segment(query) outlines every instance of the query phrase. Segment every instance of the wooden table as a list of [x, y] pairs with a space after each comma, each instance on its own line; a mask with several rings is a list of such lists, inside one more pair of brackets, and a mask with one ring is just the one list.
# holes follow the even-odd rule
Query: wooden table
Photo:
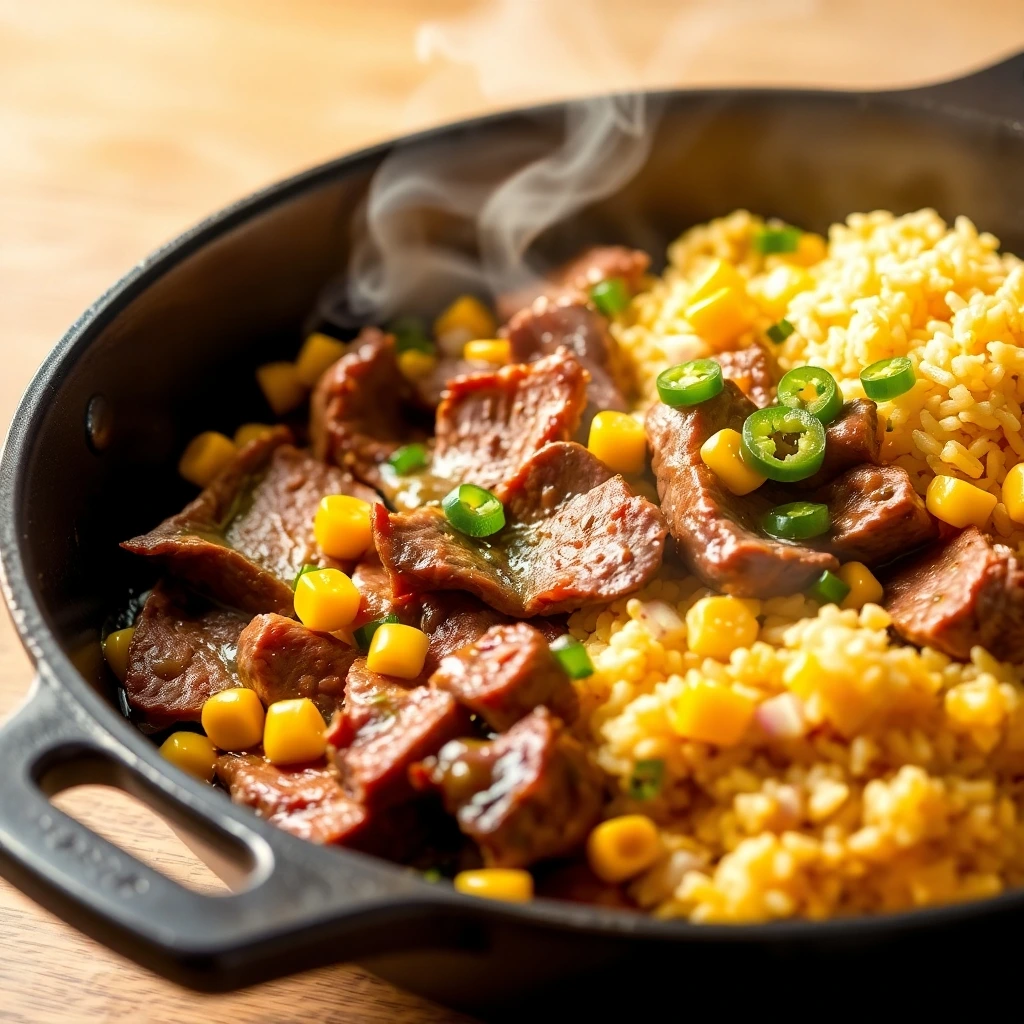
[[[874, 86], [904, 84], [954, 75], [1024, 48], [1024, 20], [1013, 0], [873, 0], [854, 4], [844, 0], [629, 0], [583, 3], [560, 0], [517, 0], [485, 7], [469, 0], [95, 0], [0, 0], [0, 420], [6, 425], [33, 370], [76, 313], [139, 258], [207, 212], [277, 177], [402, 130], [533, 100], [632, 85], [763, 83]], [[353, 968], [327, 969], [236, 995], [199, 997], [153, 977], [72, 931], [0, 881], [0, 1017], [9, 1022], [58, 1020], [239, 1021], [451, 1021], [454, 1017]], [[60, 798], [62, 805], [174, 877], [203, 889], [221, 884], [161, 821], [116, 792], [84, 787]], [[0, 623], [0, 719], [19, 704], [32, 672], [5, 616]], [[417, 60], [415, 42], [422, 21], [435, 23], [420, 36], [423, 61]], [[517, 58], [516, 36], [534, 40]]]

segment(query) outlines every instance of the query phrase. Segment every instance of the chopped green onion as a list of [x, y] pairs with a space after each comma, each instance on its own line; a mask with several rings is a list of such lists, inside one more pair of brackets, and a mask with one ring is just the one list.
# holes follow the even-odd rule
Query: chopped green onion
[[840, 605], [850, 591], [850, 586], [838, 576], [830, 571], [826, 570], [822, 574], [807, 591], [808, 596], [822, 604], [833, 604]]
[[321, 568], [318, 564], [307, 563], [302, 566], [293, 581], [293, 590], [296, 588], [298, 583], [302, 576], [309, 572], [317, 570]]
[[388, 458], [387, 462], [395, 471], [399, 475], [406, 475], [426, 467], [428, 460], [428, 452], [426, 446], [420, 443], [412, 443], [399, 448]]
[[630, 798], [644, 801], [652, 799], [661, 791], [664, 773], [664, 761], [660, 759], [647, 759], [635, 761], [634, 770], [628, 782], [627, 791]]
[[572, 679], [580, 679], [585, 678], [593, 674], [594, 668], [588, 653], [581, 642], [567, 634], [551, 642], [550, 649], [568, 676]]
[[414, 316], [403, 316], [396, 319], [389, 324], [387, 330], [396, 337], [396, 352], [401, 352], [413, 349], [433, 354], [435, 347], [429, 336], [423, 320]]
[[898, 356], [876, 361], [861, 372], [860, 379], [867, 397], [876, 401], [885, 401], [899, 396], [912, 389], [916, 381], [916, 377], [912, 362], [907, 356]]
[[782, 343], [794, 332], [795, 328], [787, 319], [783, 318], [768, 328], [766, 332], [767, 337], [773, 342], [778, 343]]
[[689, 406], [701, 403], [719, 394], [723, 388], [723, 376], [720, 364], [713, 359], [706, 358], [690, 361], [668, 368], [659, 374], [656, 381], [657, 389], [662, 402], [672, 407]]
[[764, 228], [753, 237], [753, 245], [756, 251], [763, 254], [790, 253], [797, 251], [800, 239], [803, 233], [801, 229], [788, 225], [777, 228]]
[[803, 501], [797, 501], [772, 508], [762, 517], [761, 526], [765, 533], [775, 538], [790, 541], [804, 540], [819, 536], [827, 532], [831, 525], [829, 511], [827, 505]]
[[422, 875], [423, 880], [430, 883], [436, 883], [441, 881], [442, 877], [441, 871], [435, 868], [423, 870]]
[[815, 366], [803, 366], [788, 371], [782, 378], [778, 387], [778, 403], [788, 407], [805, 409], [826, 426], [839, 415], [843, 405], [842, 395], [833, 376], [825, 370]]
[[357, 647], [362, 651], [368, 651], [374, 635], [383, 624], [399, 623], [398, 614], [390, 613], [384, 616], [366, 623], [355, 630], [352, 635]]
[[825, 455], [826, 440], [824, 428], [820, 421], [805, 409], [782, 406], [773, 406], [752, 412], [743, 423], [741, 449], [744, 459], [750, 467], [765, 477], [780, 482], [794, 482], [811, 476], [820, 469]]
[[501, 501], [489, 491], [474, 484], [462, 484], [452, 489], [442, 501], [442, 508], [451, 525], [461, 532], [472, 537], [484, 537], [492, 535], [504, 527], [505, 523], [504, 507]]
[[630, 301], [630, 296], [628, 288], [624, 279], [620, 277], [613, 277], [599, 282], [590, 289], [590, 297], [594, 304], [601, 313], [610, 317], [626, 309]]

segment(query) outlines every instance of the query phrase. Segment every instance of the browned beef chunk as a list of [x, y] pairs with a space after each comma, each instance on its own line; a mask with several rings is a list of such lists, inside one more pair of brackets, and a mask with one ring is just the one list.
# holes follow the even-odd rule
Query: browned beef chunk
[[130, 704], [154, 724], [160, 725], [181, 720], [199, 720], [203, 703], [214, 693], [240, 685], [235, 665], [237, 643], [248, 617], [216, 606], [182, 589], [160, 582], [150, 594], [138, 619], [129, 652], [125, 686]]
[[451, 381], [458, 377], [488, 369], [487, 365], [480, 362], [466, 360], [458, 357], [441, 355], [438, 359], [436, 365], [428, 372], [413, 382], [415, 392], [421, 404], [429, 408], [435, 408], [440, 402]]
[[494, 626], [475, 642], [446, 658], [430, 679], [431, 686], [448, 692], [498, 732], [505, 731], [539, 705], [544, 705], [566, 722], [574, 720], [579, 711], [578, 697], [568, 676], [549, 648], [547, 639], [540, 631], [520, 621], [514, 625]]
[[893, 628], [906, 640], [918, 645], [934, 647], [954, 658], [968, 660], [972, 646], [980, 645], [998, 658], [1014, 662], [1024, 661], [1024, 568], [1009, 547], [990, 541], [976, 527], [969, 527], [949, 542], [938, 544], [898, 571], [885, 587], [885, 606], [891, 615]]
[[813, 488], [830, 481], [852, 467], [863, 465], [878, 465], [880, 461], [880, 443], [878, 433], [877, 405], [869, 399], [857, 399], [845, 403], [839, 415], [826, 429], [826, 450], [822, 467], [817, 473], [800, 483], [801, 488]]
[[312, 699], [324, 716], [328, 717], [343, 703], [346, 673], [358, 652], [330, 634], [314, 632], [292, 619], [272, 613], [256, 616], [243, 631], [238, 641], [237, 663], [240, 680], [255, 691], [266, 706], [279, 700], [306, 697]]
[[583, 746], [566, 732], [561, 722], [542, 706], [523, 718], [505, 734], [491, 741], [456, 740], [443, 747], [437, 757], [413, 768], [412, 779], [417, 788], [439, 790], [449, 812], [455, 815], [462, 831], [477, 842], [487, 865], [505, 867], [526, 867], [541, 860], [569, 854], [579, 846], [600, 817], [604, 782], [599, 771], [589, 761]]
[[294, 578], [304, 564], [339, 565], [322, 554], [313, 532], [314, 513], [322, 497], [328, 494], [349, 494], [374, 502], [376, 494], [339, 469], [326, 465], [287, 443], [290, 434], [283, 427], [245, 447], [222, 474], [188, 506], [149, 533], [126, 542], [121, 546], [134, 553], [157, 558], [171, 571], [222, 602], [250, 612], [271, 611], [291, 615]]
[[505, 488], [506, 527], [490, 539], [472, 539], [454, 529], [438, 507], [425, 507], [409, 513], [391, 514], [380, 508], [374, 519], [375, 544], [397, 595], [453, 589], [469, 591], [499, 611], [518, 618], [551, 614], [617, 598], [638, 589], [656, 572], [661, 563], [666, 529], [658, 509], [645, 499], [633, 495], [620, 476], [613, 476], [589, 451], [571, 442], [548, 445], [531, 458]]
[[391, 614], [396, 614], [401, 622], [411, 625], [419, 625], [420, 603], [412, 597], [396, 598], [392, 591], [391, 580], [375, 551], [371, 548], [353, 570], [351, 577], [361, 595], [360, 608], [352, 627], [356, 627]]
[[552, 271], [544, 278], [527, 287], [500, 295], [497, 302], [497, 308], [500, 319], [507, 320], [541, 296], [556, 298], [585, 294], [595, 284], [606, 279], [618, 277], [623, 278], [631, 292], [639, 291], [650, 262], [649, 256], [644, 252], [620, 246], [595, 246], [585, 250], [576, 257]]
[[718, 353], [711, 357], [721, 365], [724, 377], [733, 381], [743, 393], [759, 408], [767, 407], [774, 402], [776, 390], [780, 376], [775, 358], [759, 344], [755, 343], [743, 349]]
[[907, 472], [898, 466], [861, 465], [847, 471], [812, 495], [813, 499], [829, 506], [832, 527], [823, 544], [843, 561], [860, 561], [870, 565], [883, 564], [926, 544], [938, 536], [937, 525], [914, 488]]
[[571, 352], [591, 376], [587, 391], [590, 407], [589, 412], [591, 419], [594, 412], [607, 409], [625, 411], [628, 407], [616, 379], [622, 375], [616, 342], [609, 331], [607, 321], [581, 297], [569, 297], [556, 301], [542, 298], [513, 317], [507, 328], [513, 361], [529, 362], [564, 348]]
[[502, 494], [504, 485], [530, 456], [549, 442], [569, 440], [577, 427], [586, 402], [586, 375], [580, 363], [563, 349], [530, 365], [514, 364], [494, 371], [477, 373], [451, 381], [445, 398], [437, 410], [436, 445], [431, 469], [434, 475], [457, 484], [468, 481]]
[[730, 493], [700, 458], [700, 448], [707, 439], [723, 428], [741, 429], [743, 421], [756, 407], [728, 380], [721, 394], [694, 407], [674, 408], [657, 402], [647, 415], [646, 425], [662, 509], [680, 554], [691, 570], [709, 587], [737, 596], [766, 597], [789, 594], [802, 590], [825, 570], [838, 570], [838, 560], [830, 553], [765, 537], [760, 530], [760, 519], [770, 507], [793, 500], [792, 494], [768, 484], [741, 498]]

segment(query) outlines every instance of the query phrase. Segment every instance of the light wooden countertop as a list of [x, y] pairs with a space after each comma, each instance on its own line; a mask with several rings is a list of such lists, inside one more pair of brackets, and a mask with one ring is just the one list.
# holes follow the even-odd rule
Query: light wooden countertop
[[[898, 85], [950, 77], [1024, 48], [1024, 21], [1015, 0], [703, 0], [519, 0], [482, 6], [470, 0], [92, 0], [0, 0], [0, 421], [5, 427], [32, 372], [77, 313], [138, 259], [210, 211], [278, 177], [400, 131], [504, 106], [628, 85], [803, 84], [845, 87]], [[351, 967], [330, 968], [235, 995], [199, 996], [155, 978], [68, 928], [0, 881], [0, 1017], [9, 1022], [119, 1020], [231, 1022], [440, 1022], [456, 1018]], [[220, 884], [163, 823], [125, 798], [93, 787], [63, 796], [61, 804], [170, 874], [202, 887]], [[6, 616], [0, 616], [0, 719], [17, 707], [32, 673]], [[460, 25], [426, 33], [420, 62], [414, 48], [418, 24], [460, 19]], [[519, 50], [515, 33], [526, 33], [534, 42]]]

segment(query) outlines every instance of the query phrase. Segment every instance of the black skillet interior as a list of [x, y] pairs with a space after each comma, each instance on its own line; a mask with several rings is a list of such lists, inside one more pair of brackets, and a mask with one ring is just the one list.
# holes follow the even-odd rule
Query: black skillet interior
[[[266, 417], [251, 371], [263, 359], [292, 357], [320, 287], [347, 265], [353, 221], [374, 171], [393, 149], [416, 153], [418, 162], [470, 166], [497, 181], [508, 167], [486, 156], [512, 140], [526, 152], [542, 151], [560, 138], [566, 107], [558, 105], [444, 128], [347, 158], [269, 190], [212, 219], [146, 262], [86, 313], [48, 359], [20, 408], [0, 468], [0, 518], [7, 600], [40, 672], [33, 698], [0, 735], [0, 867], [6, 877], [74, 924], [162, 974], [201, 988], [233, 988], [314, 964], [360, 956], [392, 978], [450, 1002], [494, 1012], [571, 977], [576, 1010], [589, 992], [607, 1006], [615, 988], [677, 979], [676, 957], [711, 973], [743, 964], [786, 970], [810, 957], [824, 976], [854, 957], [879, 963], [887, 953], [944, 942], [955, 926], [958, 947], [986, 948], [1016, 920], [1020, 898], [1011, 896], [977, 907], [872, 921], [730, 929], [669, 925], [593, 908], [543, 903], [512, 909], [476, 903], [360, 856], [316, 849], [270, 829], [162, 763], [150, 744], [117, 715], [98, 651], [99, 629], [130, 588], [147, 585], [138, 564], [117, 550], [118, 541], [148, 528], [189, 496], [172, 468], [184, 441], [197, 432]], [[621, 241], [658, 254], [687, 225], [744, 207], [818, 230], [856, 210], [936, 208], [947, 220], [963, 213], [1000, 237], [1005, 249], [1024, 253], [1024, 54], [967, 79], [919, 90], [885, 94], [743, 92], [667, 93], [650, 98], [658, 117], [649, 159], [621, 192], [548, 231], [539, 242], [540, 259], [552, 261], [592, 242]], [[186, 893], [52, 808], [43, 794], [75, 782], [104, 779], [129, 789], [253, 870], [247, 891], [218, 901]], [[424, 230], [449, 239], [459, 226], [422, 211]]]

